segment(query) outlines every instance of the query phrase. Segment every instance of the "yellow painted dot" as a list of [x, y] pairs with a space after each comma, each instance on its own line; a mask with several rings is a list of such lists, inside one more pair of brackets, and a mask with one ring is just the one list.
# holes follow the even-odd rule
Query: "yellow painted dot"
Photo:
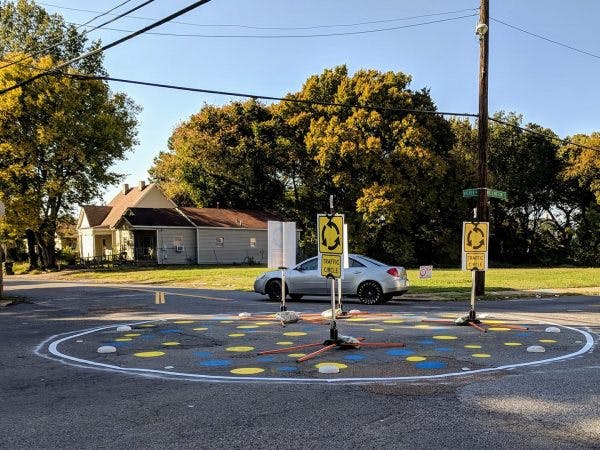
[[319, 368], [323, 366], [334, 366], [339, 368], [340, 369], [346, 369], [347, 367], [347, 365], [341, 363], [333, 362], [325, 362], [317, 364], [314, 367], [318, 369]]
[[504, 322], [505, 321], [497, 320], [491, 320], [485, 319], [487, 320], [483, 320], [482, 323], [487, 324], [503, 324]]
[[304, 336], [308, 334], [305, 332], [284, 332], [286, 333], [282, 333], [286, 336], [294, 337], [297, 336]]
[[505, 342], [504, 345], [507, 346], [520, 346], [523, 344], [516, 342]]
[[177, 320], [179, 321], [175, 321], [172, 323], [177, 324], [190, 324], [195, 322], [191, 320]]
[[473, 354], [470, 356], [477, 358], [488, 358], [492, 356], [490, 354], [482, 353], [475, 353], [477, 354]]
[[544, 343], [555, 343], [558, 341], [551, 339], [540, 339], [539, 342]]
[[149, 328], [157, 326], [153, 324], [142, 324], [144, 325], [139, 325], [139, 327]]
[[430, 325], [424, 324], [418, 324], [413, 326], [415, 327], [413, 328], [423, 329], [427, 329], [431, 328]]
[[245, 336], [245, 333], [233, 333], [228, 335], [230, 337], [241, 337]]
[[234, 369], [230, 371], [232, 374], [243, 375], [252, 375], [264, 372], [264, 369], [260, 368], [256, 368], [248, 367], [246, 368], [240, 368]]
[[305, 353], [291, 353], [293, 354], [288, 354], [288, 356], [294, 358], [298, 358], [302, 357], [306, 355]]
[[426, 357], [418, 356], [410, 356], [406, 358], [407, 361], [414, 362], [418, 362], [423, 361], [427, 359]]
[[347, 321], [354, 322], [360, 322], [369, 320], [367, 318], [359, 317], [355, 317], [347, 319]]
[[487, 329], [490, 331], [509, 331], [512, 329], [505, 327], [491, 327]]
[[289, 341], [280, 341], [275, 344], [285, 346], [292, 345], [293, 345], [293, 342]]
[[231, 320], [223, 320], [219, 322], [225, 324], [233, 323], [235, 321]]
[[126, 338], [124, 337], [122, 338], [116, 338], [115, 341], [118, 342], [122, 342], [131, 341], [134, 339], [130, 338]]
[[134, 357], [135, 356], [143, 358], [149, 358], [162, 356], [166, 353], [165, 352], [159, 351], [146, 351], [148, 352], [144, 352], [134, 353]]
[[383, 328], [371, 328], [370, 331], [375, 332], [382, 332], [386, 330]]
[[230, 347], [226, 349], [227, 351], [232, 352], [247, 352], [251, 351], [255, 349], [255, 347], [247, 346], [238, 346], [234, 347]]
[[433, 339], [440, 340], [454, 340], [458, 339], [457, 336], [447, 335], [436, 335], [438, 336], [433, 336]]
[[273, 323], [271, 322], [257, 322], [254, 324], [261, 326], [266, 325], [270, 325]]
[[471, 344], [467, 344], [469, 345], [465, 345], [464, 348], [473, 349], [480, 349], [481, 347], [481, 345]]
[[386, 320], [382, 321], [385, 323], [392, 324], [404, 323], [404, 320], [398, 319], [388, 319], [390, 320]]
[[260, 327], [257, 325], [241, 325], [236, 327], [236, 328], [241, 329], [255, 329]]
[[195, 331], [205, 331], [209, 329], [206, 327], [197, 327], [192, 329]]
[[172, 342], [165, 342], [161, 345], [168, 346], [175, 346], [182, 345], [178, 342], [170, 341]]
[[141, 335], [142, 334], [136, 333], [130, 333], [128, 334], [123, 335], [126, 337], [137, 337]]

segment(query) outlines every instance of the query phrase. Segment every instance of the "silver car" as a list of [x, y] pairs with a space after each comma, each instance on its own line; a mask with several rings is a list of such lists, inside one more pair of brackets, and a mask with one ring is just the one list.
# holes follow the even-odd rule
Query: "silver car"
[[[343, 268], [342, 295], [346, 297], [358, 297], [363, 304], [374, 304], [383, 303], [397, 296], [404, 294], [408, 290], [409, 282], [407, 278], [406, 271], [403, 267], [390, 266], [365, 256], [349, 254], [349, 268]], [[298, 300], [305, 296], [325, 296], [330, 295], [331, 289], [330, 281], [321, 275], [318, 269], [318, 257], [312, 257], [289, 269], [285, 269], [286, 294], [293, 300]], [[281, 270], [275, 270], [260, 274], [256, 279], [254, 285], [254, 292], [268, 295], [272, 301], [281, 301]]]

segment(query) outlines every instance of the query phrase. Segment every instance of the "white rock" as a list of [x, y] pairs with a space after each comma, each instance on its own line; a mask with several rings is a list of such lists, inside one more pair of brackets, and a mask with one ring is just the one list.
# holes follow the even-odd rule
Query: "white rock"
[[560, 333], [560, 329], [557, 327], [547, 327], [545, 330], [546, 332], [551, 333]]
[[328, 374], [334, 374], [339, 373], [340, 370], [339, 367], [338, 367], [334, 365], [324, 365], [320, 367], [319, 368], [319, 373]]
[[251, 317], [252, 314], [248, 312], [242, 312], [238, 314], [239, 317], [244, 318]]
[[468, 371], [471, 369], [467, 367], [462, 367], [462, 370], [464, 371]]
[[116, 330], [117, 332], [121, 332], [130, 331], [133, 329], [129, 326], [125, 325], [121, 326], [118, 326]]
[[174, 366], [166, 366], [163, 368], [169, 370], [174, 368]]
[[357, 309], [353, 309], [349, 311], [348, 314], [351, 315], [357, 314], [361, 314], [361, 311]]
[[280, 321], [283, 323], [281, 324], [295, 323], [299, 321], [301, 316], [301, 314], [297, 312], [293, 311], [282, 311], [275, 314], [275, 318]]
[[527, 348], [527, 352], [541, 353], [545, 352], [545, 348], [541, 346], [530, 346]]
[[[328, 319], [331, 319], [332, 316], [331, 309], [327, 309], [321, 313], [321, 316]], [[340, 308], [338, 308], [334, 310], [334, 313], [336, 318], [342, 314], [342, 309]]]
[[97, 352], [102, 354], [115, 353], [116, 351], [116, 347], [112, 346], [102, 346], [97, 349]]

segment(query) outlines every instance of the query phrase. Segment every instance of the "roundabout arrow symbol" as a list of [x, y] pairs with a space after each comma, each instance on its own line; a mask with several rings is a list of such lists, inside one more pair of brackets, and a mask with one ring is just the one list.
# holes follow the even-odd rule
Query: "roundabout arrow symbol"
[[[484, 246], [485, 244], [485, 234], [483, 230], [479, 228], [478, 228], [477, 224], [473, 229], [468, 232], [467, 237], [467, 246], [472, 248], [472, 249], [476, 250]], [[481, 236], [481, 240], [476, 244], [475, 245], [471, 239], [471, 235], [474, 233], [478, 234]]]

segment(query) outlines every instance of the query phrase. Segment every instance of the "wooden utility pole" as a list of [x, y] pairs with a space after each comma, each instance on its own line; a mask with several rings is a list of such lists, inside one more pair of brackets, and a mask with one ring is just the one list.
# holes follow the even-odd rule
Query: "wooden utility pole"
[[[480, 18], [476, 31], [480, 41], [479, 97], [478, 134], [478, 163], [477, 167], [478, 175], [478, 184], [477, 213], [476, 218], [478, 222], [487, 222], [489, 215], [487, 193], [487, 181], [488, 176], [487, 169], [488, 139], [488, 61], [489, 39], [489, 0], [481, 0], [480, 7]], [[476, 271], [475, 278], [475, 295], [483, 295], [485, 292], [485, 271]]]

